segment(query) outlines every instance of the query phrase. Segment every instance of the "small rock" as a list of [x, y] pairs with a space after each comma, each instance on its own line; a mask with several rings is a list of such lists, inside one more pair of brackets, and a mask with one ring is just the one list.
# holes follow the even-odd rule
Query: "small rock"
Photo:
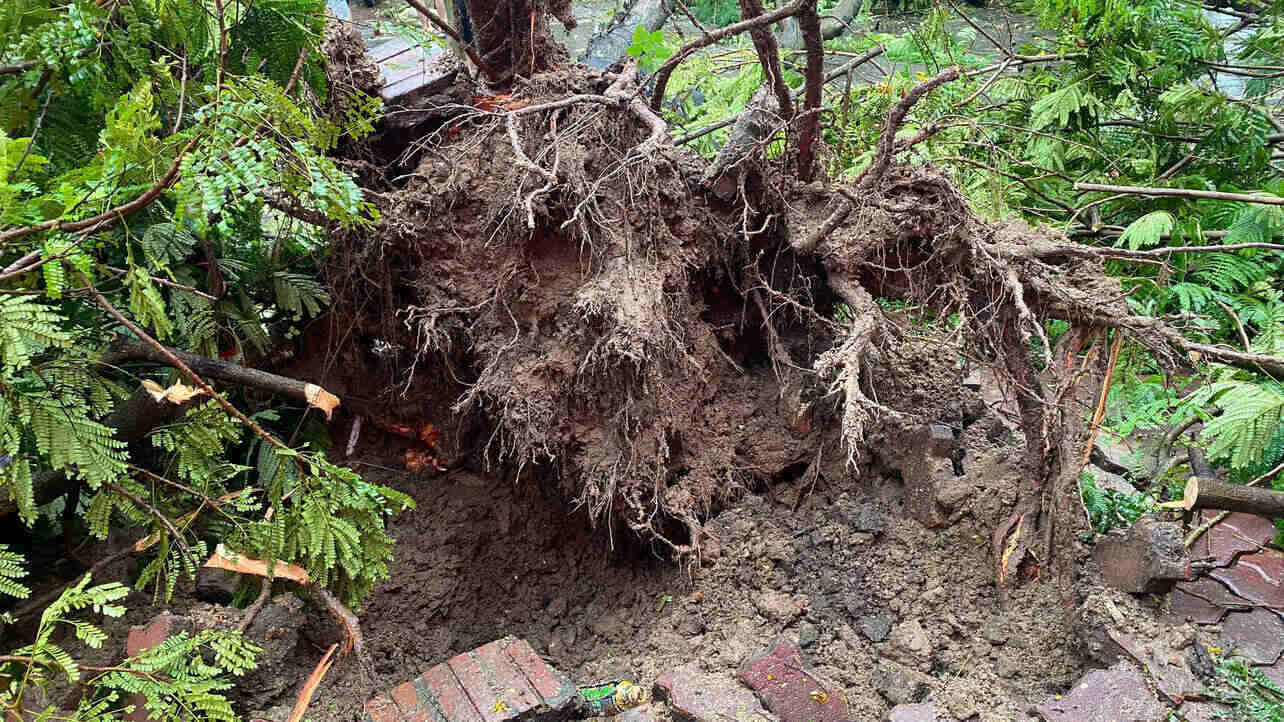
[[953, 431], [950, 426], [943, 424], [930, 424], [926, 436], [928, 443], [929, 453], [938, 458], [949, 458], [955, 441]]
[[885, 641], [889, 636], [891, 629], [891, 623], [890, 618], [886, 615], [881, 614], [863, 616], [858, 619], [858, 623], [860, 632], [871, 641], [876, 643]]
[[1092, 550], [1106, 584], [1126, 592], [1137, 594], [1163, 591], [1174, 582], [1190, 578], [1191, 567], [1180, 526], [1175, 522], [1166, 522], [1154, 516], [1144, 516], [1126, 530], [1111, 532]]
[[971, 483], [963, 479], [942, 483], [938, 488], [936, 495], [936, 503], [947, 510], [954, 510], [960, 507], [971, 496], [973, 488]]
[[911, 620], [895, 626], [889, 638], [893, 649], [921, 662], [931, 659], [933, 649], [929, 637], [917, 620]]
[[992, 644], [997, 646], [1005, 644], [1008, 640], [1009, 636], [1006, 628], [1002, 621], [997, 619], [992, 619], [986, 623], [982, 630], [983, 637]]
[[664, 673], [655, 681], [654, 694], [656, 699], [669, 702], [677, 719], [689, 722], [724, 722], [729, 719], [739, 722], [775, 722], [775, 717], [763, 709], [756, 696], [730, 677], [702, 673], [697, 664], [689, 664], [681, 668]]
[[919, 704], [904, 704], [896, 706], [890, 711], [889, 722], [936, 722], [937, 719], [935, 705], [931, 703], [923, 703]]
[[756, 597], [754, 601], [756, 609], [767, 618], [781, 621], [789, 621], [801, 612], [801, 605], [792, 595], [772, 590], [763, 592]]
[[807, 623], [802, 623], [798, 628], [799, 645], [803, 648], [807, 649], [815, 645], [819, 638], [819, 634], [817, 629], [814, 625]]
[[702, 620], [696, 615], [687, 615], [679, 624], [677, 628], [678, 633], [685, 637], [693, 637], [705, 633], [706, 627]]
[[919, 702], [930, 693], [933, 678], [925, 674], [896, 663], [882, 660], [876, 667], [872, 676], [872, 687], [892, 705], [898, 705]]

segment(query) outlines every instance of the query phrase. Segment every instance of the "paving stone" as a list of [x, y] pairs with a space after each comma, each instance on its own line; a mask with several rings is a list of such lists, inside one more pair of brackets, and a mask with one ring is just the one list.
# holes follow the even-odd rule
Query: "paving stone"
[[[1259, 550], [1261, 546], [1270, 542], [1278, 533], [1272, 521], [1260, 516], [1235, 511], [1209, 530], [1196, 542], [1195, 551], [1199, 557], [1209, 558], [1216, 566], [1228, 566], [1238, 555]], [[1204, 522], [1221, 513], [1213, 510], [1204, 510], [1201, 517]]]
[[890, 713], [889, 722], [937, 722], [935, 703], [922, 703], [920, 704], [905, 704], [899, 705], [892, 709]]
[[1178, 583], [1170, 596], [1170, 606], [1173, 613], [1199, 624], [1213, 624], [1220, 621], [1229, 609], [1244, 608], [1246, 601], [1230, 592], [1224, 585], [1213, 579], [1202, 577], [1194, 581]]
[[1150, 690], [1144, 677], [1128, 662], [1122, 662], [1106, 670], [1095, 670], [1089, 673], [1066, 695], [1060, 699], [1050, 699], [1036, 707], [1036, 713], [1048, 722], [1158, 722], [1166, 718], [1169, 709], [1160, 702]]
[[1222, 635], [1225, 640], [1225, 647], [1232, 649], [1255, 664], [1271, 665], [1276, 663], [1284, 649], [1284, 623], [1277, 614], [1265, 609], [1255, 609], [1247, 612], [1237, 612], [1229, 614], [1222, 625]]
[[740, 722], [774, 722], [778, 719], [763, 708], [754, 694], [730, 677], [702, 673], [697, 665], [691, 664], [665, 673], [656, 680], [654, 692], [656, 699], [669, 701], [674, 713], [675, 718], [689, 722], [726, 722], [731, 719]]
[[1202, 701], [1198, 702], [1186, 702], [1177, 710], [1185, 722], [1225, 722], [1228, 718], [1230, 710], [1227, 706], [1213, 702]]
[[1281, 586], [1281, 580], [1284, 576], [1284, 552], [1273, 550], [1265, 550], [1259, 552], [1240, 556], [1233, 565], [1227, 568], [1214, 569], [1209, 572], [1209, 576], [1225, 585], [1230, 591], [1248, 601], [1260, 606], [1275, 609], [1284, 609], [1284, 590]]
[[374, 722], [549, 722], [568, 717], [576, 689], [562, 674], [545, 663], [524, 640], [506, 637], [436, 665], [422, 675], [368, 701], [366, 707], [368, 718]]
[[1100, 567], [1103, 580], [1108, 585], [1126, 592], [1138, 594], [1164, 590], [1175, 581], [1190, 579], [1191, 571], [1180, 526], [1176, 523], [1163, 521], [1153, 516], [1144, 516], [1126, 530], [1110, 532], [1093, 550], [1094, 558]]
[[1112, 640], [1146, 670], [1158, 691], [1170, 700], [1174, 705], [1178, 705], [1188, 699], [1202, 697], [1205, 692], [1204, 687], [1186, 665], [1185, 658], [1179, 651], [1171, 649], [1161, 638], [1157, 643], [1148, 644], [1112, 629], [1109, 633]]
[[752, 689], [765, 708], [785, 722], [842, 722], [848, 719], [848, 711], [840, 688], [826, 682], [807, 669], [800, 648], [786, 641], [778, 640], [771, 649], [759, 653], [746, 660], [739, 668], [737, 678]]

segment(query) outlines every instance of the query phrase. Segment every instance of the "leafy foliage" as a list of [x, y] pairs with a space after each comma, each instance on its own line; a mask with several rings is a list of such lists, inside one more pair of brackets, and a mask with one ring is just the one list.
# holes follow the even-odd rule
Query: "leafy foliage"
[[1095, 476], [1085, 471], [1080, 477], [1080, 493], [1084, 506], [1088, 513], [1094, 531], [1103, 534], [1113, 529], [1129, 526], [1144, 514], [1154, 509], [1155, 505], [1153, 498], [1141, 493], [1125, 494], [1112, 490], [1101, 490], [1096, 484]]
[[[168, 599], [180, 577], [191, 576], [215, 542], [245, 554], [301, 564], [352, 607], [386, 574], [392, 549], [385, 518], [411, 506], [405, 495], [373, 485], [308, 449], [281, 442], [308, 411], [296, 403], [255, 398], [254, 434], [227, 407], [246, 408], [247, 397], [233, 387], [220, 400], [201, 399], [136, 443], [121, 441], [113, 414], [145, 378], [169, 387], [175, 372], [112, 357], [116, 342], [135, 336], [130, 325], [168, 346], [208, 356], [231, 351], [251, 364], [282, 348], [330, 303], [317, 274], [330, 230], [373, 223], [373, 208], [331, 154], [340, 142], [371, 129], [378, 99], [349, 103], [341, 119], [322, 114], [328, 89], [320, 49], [325, 0], [266, 0], [252, 4], [138, 0], [113, 2], [26, 0], [0, 5], [0, 62], [30, 69], [0, 75], [0, 488], [29, 526], [51, 510], [44, 483], [64, 476], [85, 491], [80, 522], [92, 537], [120, 530], [146, 541], [134, 585]], [[101, 644], [102, 631], [82, 619], [87, 611], [118, 616], [127, 587], [118, 582], [90, 587], [86, 577], [48, 608], [34, 642], [11, 654], [32, 659], [10, 684], [51, 673], [92, 685], [76, 719], [115, 719], [130, 696], [141, 693], [155, 718], [234, 719], [222, 692], [250, 666], [254, 650], [236, 635], [212, 632], [173, 638], [156, 649], [88, 679], [52, 632], [68, 625], [85, 645]], [[24, 597], [21, 556], [0, 548], [0, 592]], [[270, 467], [235, 462], [255, 453], [251, 438], [278, 460]], [[10, 685], [8, 701], [22, 692]]]

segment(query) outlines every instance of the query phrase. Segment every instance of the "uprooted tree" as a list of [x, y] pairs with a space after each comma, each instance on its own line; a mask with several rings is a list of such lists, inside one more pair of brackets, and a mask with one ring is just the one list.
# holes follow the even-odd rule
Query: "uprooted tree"
[[[470, 37], [418, 0], [409, 4], [459, 45], [477, 75], [412, 108], [397, 108], [374, 139], [378, 76], [354, 35], [331, 28], [319, 53], [321, 1], [263, 0], [249, 9], [235, 3], [80, 2], [29, 13], [2, 7], [4, 125], [0, 148], [0, 470], [8, 497], [0, 512], [32, 524], [57, 501], [94, 536], [130, 529], [121, 554], [144, 559], [138, 584], [165, 595], [211, 553], [208, 541], [264, 563], [280, 562], [338, 617], [362, 652], [350, 612], [387, 573], [392, 551], [384, 520], [410, 503], [398, 492], [369, 484], [301, 441], [326, 437], [316, 420], [334, 414], [354, 441], [361, 417], [417, 435], [438, 467], [481, 465], [558, 493], [611, 534], [699, 554], [703, 520], [745, 488], [777, 481], [878, 473], [910, 462], [906, 440], [946, 413], [964, 358], [998, 369], [1019, 400], [1028, 486], [992, 538], [996, 576], [1007, 587], [1034, 571], [1067, 572], [1066, 544], [1080, 523], [1076, 498], [1088, 412], [1103, 408], [1099, 389], [1124, 334], [1175, 367], [1200, 360], [1284, 378], [1284, 359], [1194, 342], [1161, 319], [1134, 314], [1104, 261], [1163, 261], [1174, 249], [1126, 250], [1085, 247], [1044, 229], [981, 219], [942, 171], [902, 160], [941, 129], [936, 124], [903, 134], [908, 112], [964, 73], [947, 67], [892, 102], [868, 167], [851, 181], [834, 181], [822, 131], [834, 126], [821, 86], [846, 72], [824, 68], [816, 0], [797, 0], [768, 11], [758, 0], [741, 0], [742, 22], [705, 32], [642, 75], [632, 61], [601, 71], [568, 64], [549, 23], [571, 20], [567, 1], [465, 1]], [[675, 144], [661, 111], [675, 70], [712, 43], [748, 33], [766, 81], [713, 163]], [[234, 674], [253, 656], [233, 634], [187, 638], [181, 654], [88, 670], [115, 699], [139, 690], [159, 709], [199, 696], [217, 719], [231, 708], [207, 694], [218, 671], [195, 663], [212, 647]], [[79, 675], [47, 632], [65, 610], [94, 604], [116, 613], [123, 587], [87, 587], [87, 578], [16, 610], [26, 620], [46, 611], [32, 646], [0, 658], [10, 680], [39, 670]], [[771, 24], [796, 22], [805, 56], [801, 93], [788, 86]], [[911, 302], [949, 332], [927, 335], [885, 312], [876, 298]], [[20, 559], [0, 555], [0, 592], [22, 595]], [[22, 685], [0, 692], [11, 707], [23, 703]], [[1045, 330], [1052, 319], [1073, 327], [1055, 341]], [[277, 352], [304, 336], [298, 359]]]
[[[926, 392], [958, 385], [957, 353], [1001, 369], [1020, 401], [1028, 485], [1019, 504], [993, 534], [997, 575], [1008, 584], [1025, 564], [1050, 568], [1077, 526], [1077, 479], [1086, 461], [1084, 427], [1108, 361], [1107, 334], [1127, 334], [1173, 365], [1189, 364], [1193, 352], [1212, 362], [1279, 373], [1279, 359], [1192, 343], [1161, 320], [1134, 315], [1103, 267], [1105, 259], [1151, 258], [1155, 252], [1087, 248], [1045, 230], [981, 220], [942, 172], [896, 160], [937, 130], [897, 137], [914, 103], [962, 73], [948, 68], [905, 94], [888, 115], [872, 163], [851, 183], [829, 181], [819, 137], [822, 83], [843, 73], [825, 74], [815, 1], [798, 0], [771, 11], [745, 0], [741, 22], [706, 33], [673, 53], [647, 81], [629, 63], [601, 73], [532, 58], [526, 37], [547, 37], [543, 7], [528, 2], [496, 3], [482, 21], [508, 29], [487, 41], [482, 73], [501, 100], [445, 111], [403, 156], [405, 186], [378, 182], [379, 227], [343, 235], [327, 274], [342, 320], [333, 337], [379, 339], [380, 353], [370, 357], [408, 416], [462, 419], [440, 441], [447, 454], [476, 457], [560, 490], [593, 518], [689, 552], [699, 548], [701, 519], [739, 490], [765, 479], [865, 470], [902, 454], [900, 438], [943, 414], [949, 394]], [[750, 33], [767, 82], [713, 164], [673, 146], [659, 113], [673, 69], [701, 48], [740, 33]], [[931, 346], [887, 317], [875, 298], [908, 300], [940, 319], [956, 317], [959, 343]], [[805, 84], [797, 100], [784, 82], [770, 24], [795, 17], [806, 45]], [[1053, 318], [1074, 327], [1053, 346], [1044, 327]]]

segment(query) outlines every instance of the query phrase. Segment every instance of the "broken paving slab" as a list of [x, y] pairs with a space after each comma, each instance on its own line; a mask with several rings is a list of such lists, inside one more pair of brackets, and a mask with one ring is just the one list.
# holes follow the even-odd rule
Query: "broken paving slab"
[[807, 668], [801, 650], [795, 645], [784, 640], [778, 640], [771, 648], [747, 659], [738, 670], [737, 679], [752, 689], [765, 708], [779, 717], [782, 722], [843, 722], [849, 718], [848, 708], [840, 688], [824, 680]]
[[676, 719], [688, 722], [776, 722], [777, 718], [762, 707], [757, 697], [749, 690], [730, 677], [703, 673], [696, 664], [690, 664], [665, 673], [655, 681], [654, 695], [657, 700], [668, 701]]
[[1047, 722], [1157, 722], [1167, 718], [1169, 708], [1158, 700], [1147, 684], [1147, 680], [1130, 663], [1121, 662], [1105, 670], [1095, 670], [1089, 673], [1065, 696], [1047, 700], [1036, 708], [1035, 712]]
[[1204, 698], [1206, 692], [1204, 686], [1189, 668], [1181, 651], [1172, 649], [1164, 638], [1147, 643], [1112, 629], [1109, 633], [1112, 640], [1146, 670], [1158, 691], [1175, 705], [1179, 705], [1187, 700]]
[[1284, 622], [1277, 613], [1264, 609], [1256, 609], [1245, 612], [1234, 612], [1228, 615], [1222, 625], [1223, 647], [1257, 665], [1272, 665], [1278, 662], [1284, 650]]
[[525, 641], [509, 636], [457, 656], [430, 669], [422, 675], [368, 701], [366, 705], [367, 722], [549, 722], [565, 719], [572, 714], [577, 688], [560, 672], [543, 661]]
[[[1221, 567], [1229, 566], [1242, 554], [1259, 551], [1279, 533], [1272, 521], [1261, 516], [1240, 512], [1233, 512], [1220, 522], [1211, 527], [1196, 543], [1194, 549], [1197, 556], [1208, 560], [1215, 565]], [[1220, 513], [1214, 510], [1202, 510], [1200, 518], [1202, 524], [1210, 521]]]
[[1221, 620], [1229, 610], [1244, 609], [1251, 606], [1246, 600], [1234, 594], [1221, 583], [1208, 577], [1202, 577], [1196, 580], [1177, 584], [1170, 597], [1170, 608], [1173, 613], [1199, 624], [1213, 624]]
[[1231, 567], [1210, 570], [1208, 576], [1225, 585], [1230, 591], [1255, 605], [1271, 609], [1284, 609], [1284, 588], [1281, 584], [1284, 579], [1284, 552], [1267, 548], [1252, 554], [1241, 555]]

